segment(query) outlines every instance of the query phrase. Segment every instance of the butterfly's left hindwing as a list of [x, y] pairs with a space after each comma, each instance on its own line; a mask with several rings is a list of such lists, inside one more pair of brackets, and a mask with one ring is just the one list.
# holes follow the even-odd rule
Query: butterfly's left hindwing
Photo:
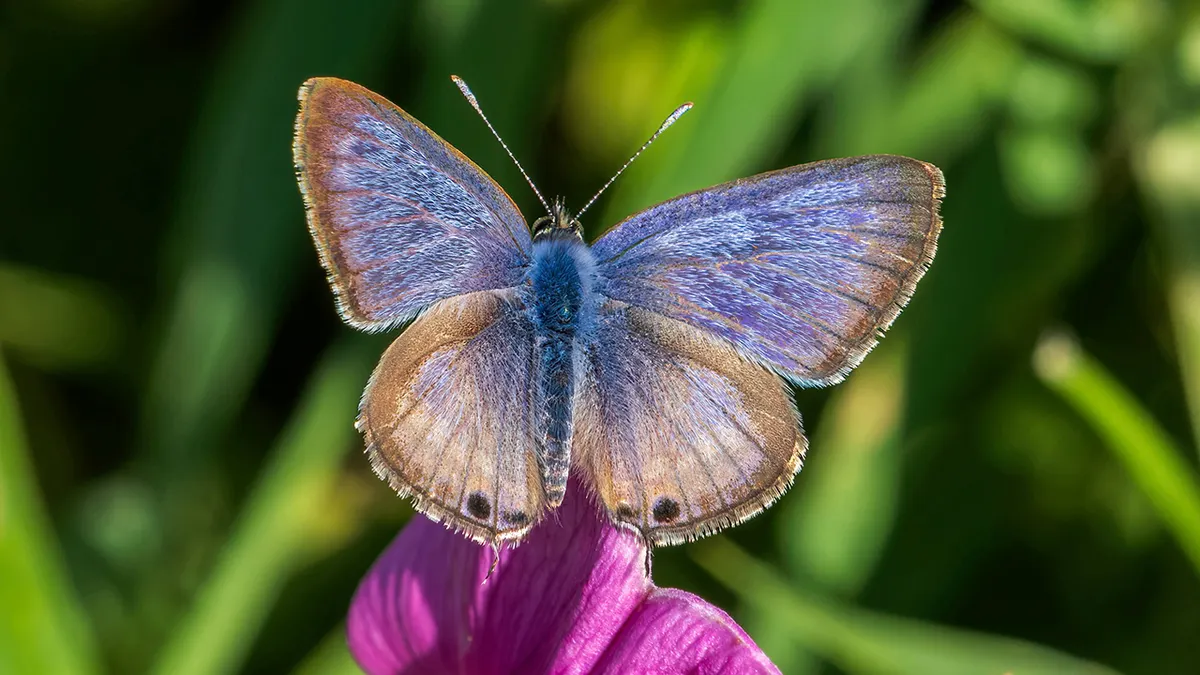
[[411, 496], [418, 510], [482, 542], [519, 540], [543, 515], [545, 502], [536, 457], [534, 419], [534, 334], [526, 314], [496, 293], [480, 292], [442, 301], [416, 319], [384, 354], [363, 396], [358, 426], [367, 439], [369, 457], [376, 472], [402, 495]]
[[520, 283], [530, 259], [531, 241], [527, 226], [509, 196], [477, 166], [427, 128], [383, 98], [355, 84], [334, 78], [313, 78], [302, 86], [293, 152], [307, 210], [309, 228], [320, 253], [344, 319], [359, 329], [382, 330], [411, 318], [423, 308], [445, 298], [476, 291], [510, 288]]

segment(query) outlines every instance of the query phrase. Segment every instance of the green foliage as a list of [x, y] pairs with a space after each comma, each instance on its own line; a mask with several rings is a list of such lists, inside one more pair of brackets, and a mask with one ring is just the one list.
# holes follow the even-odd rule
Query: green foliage
[[385, 342], [340, 327], [307, 235], [289, 161], [296, 88], [310, 75], [357, 79], [415, 114], [495, 176], [533, 218], [536, 201], [447, 77], [461, 74], [542, 189], [579, 206], [679, 102], [697, 106], [637, 162], [585, 220], [593, 236], [637, 208], [717, 181], [830, 156], [896, 151], [940, 164], [947, 178], [946, 228], [931, 272], [883, 345], [842, 386], [797, 394], [812, 443], [806, 467], [793, 491], [763, 516], [717, 539], [658, 553], [656, 581], [693, 590], [729, 609], [786, 673], [1193, 673], [1200, 615], [1200, 119], [1200, 9], [1168, 0], [973, 0], [969, 3], [874, 0], [391, 2], [259, 0], [241, 4], [53, 1], [6, 8], [0, 110], [1, 179], [7, 187], [0, 255], [0, 673], [355, 672], [339, 635], [356, 581], [410, 513], [370, 472], [351, 424], [361, 385]]
[[98, 671], [93, 638], [89, 634], [83, 614], [69, 584], [51, 528], [38, 496], [16, 396], [4, 363], [0, 360], [0, 596], [4, 610], [0, 617], [0, 673], [40, 672], [91, 673]]
[[921, 673], [931, 675], [984, 675], [1007, 672], [1035, 675], [1112, 675], [1112, 670], [1031, 644], [1008, 638], [984, 635], [871, 612], [812, 596], [791, 586], [773, 570], [723, 538], [696, 546], [695, 554], [700, 565], [729, 587], [738, 588], [740, 597], [750, 606], [769, 613], [793, 634], [793, 639], [845, 671], [870, 674]]

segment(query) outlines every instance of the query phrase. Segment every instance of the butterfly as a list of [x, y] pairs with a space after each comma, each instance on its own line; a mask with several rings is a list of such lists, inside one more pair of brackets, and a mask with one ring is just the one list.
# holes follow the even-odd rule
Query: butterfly
[[[808, 446], [790, 387], [833, 385], [859, 364], [898, 315], [933, 258], [941, 225], [942, 174], [934, 165], [899, 156], [879, 155], [816, 162], [745, 178], [667, 200], [622, 220], [589, 246], [578, 221], [559, 201], [549, 205], [529, 180], [548, 214], [529, 227], [511, 198], [478, 166], [399, 107], [357, 84], [334, 78], [314, 78], [302, 85], [293, 152], [309, 228], [345, 323], [368, 332], [409, 325], [385, 351], [363, 394], [357, 420], [373, 470], [424, 514], [482, 543], [517, 542], [566, 499], [569, 472], [581, 477], [616, 526], [636, 531], [653, 546], [688, 541], [745, 521], [785, 493], [801, 466]], [[464, 82], [453, 78], [477, 112], [484, 114]], [[673, 112], [657, 134], [686, 112], [687, 104]]]

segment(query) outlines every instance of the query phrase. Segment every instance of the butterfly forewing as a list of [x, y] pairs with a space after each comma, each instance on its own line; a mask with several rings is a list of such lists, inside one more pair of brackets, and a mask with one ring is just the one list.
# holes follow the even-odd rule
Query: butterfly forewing
[[519, 540], [542, 515], [544, 503], [533, 432], [534, 336], [526, 315], [498, 294], [482, 292], [442, 301], [421, 316], [387, 349], [364, 394], [358, 426], [367, 439], [369, 457], [376, 472], [403, 495], [411, 495], [418, 509], [479, 541]]
[[729, 343], [684, 323], [640, 309], [612, 303], [598, 317], [595, 349], [587, 351], [576, 411], [576, 464], [591, 481], [614, 522], [641, 532], [651, 543], [668, 544], [693, 539], [745, 520], [765, 508], [789, 486], [802, 461], [806, 443], [786, 384], [766, 367], [746, 362]]
[[380, 96], [352, 83], [334, 78], [314, 78], [302, 86], [293, 155], [307, 208], [309, 227], [329, 276], [344, 319], [359, 328], [382, 329], [411, 318], [422, 308], [444, 298], [470, 292], [511, 287], [521, 282], [532, 245], [526, 224], [510, 198], [476, 165], [416, 120]]
[[933, 165], [898, 156], [872, 156], [819, 162], [747, 178], [672, 199], [625, 219], [593, 245], [598, 264], [598, 291], [606, 296], [699, 327], [733, 344], [744, 356], [777, 370], [800, 384], [819, 385], [838, 381], [864, 357], [900, 311], [932, 259], [941, 225], [938, 208], [944, 189], [940, 172]]

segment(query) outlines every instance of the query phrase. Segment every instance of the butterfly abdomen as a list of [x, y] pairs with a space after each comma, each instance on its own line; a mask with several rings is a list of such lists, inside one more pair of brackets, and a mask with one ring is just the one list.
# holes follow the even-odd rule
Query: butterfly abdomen
[[533, 263], [530, 269], [531, 302], [530, 311], [537, 342], [538, 374], [537, 380], [541, 446], [539, 460], [546, 497], [551, 507], [559, 505], [564, 497], [569, 468], [574, 386], [573, 375], [577, 335], [581, 326], [588, 322], [591, 266], [590, 252], [580, 239], [551, 237], [535, 241]]

